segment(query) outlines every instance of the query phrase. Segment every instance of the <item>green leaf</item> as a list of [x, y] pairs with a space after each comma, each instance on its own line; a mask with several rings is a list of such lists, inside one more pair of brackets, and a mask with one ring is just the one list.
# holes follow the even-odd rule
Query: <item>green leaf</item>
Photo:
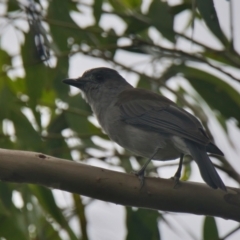
[[69, 104], [69, 108], [68, 110], [64, 112], [65, 116], [68, 126], [69, 127], [74, 131], [78, 133], [81, 138], [81, 135], [89, 135], [89, 137], [92, 135], [96, 135], [101, 134], [101, 130], [88, 121], [87, 117], [91, 115], [91, 110], [88, 104], [84, 101], [80, 95], [80, 94], [77, 95], [69, 98], [68, 102]]
[[228, 43], [228, 41], [221, 28], [219, 22], [218, 18], [214, 5], [214, 1], [212, 0], [196, 0], [197, 4], [197, 6], [205, 22], [208, 27], [217, 38], [226, 46]]
[[[4, 78], [7, 77], [6, 74], [7, 69], [11, 66], [11, 58], [6, 51], [5, 51], [1, 49], [0, 50], [0, 65], [1, 81], [4, 76]], [[0, 88], [1, 86], [2, 80], [0, 83]]]
[[207, 216], [205, 218], [203, 229], [203, 239], [206, 240], [218, 240], [219, 238], [218, 230], [217, 227], [216, 222], [214, 218], [215, 217]]
[[58, 59], [57, 65], [53, 70], [52, 74], [49, 76], [52, 78], [53, 84], [52, 88], [53, 87], [59, 97], [64, 101], [68, 100], [69, 96], [68, 91], [69, 93], [69, 89], [64, 83], [63, 85], [62, 80], [66, 79], [68, 75], [69, 63], [68, 59], [67, 57], [63, 57]]
[[60, 210], [57, 206], [54, 199], [52, 192], [48, 189], [44, 187], [40, 186], [33, 185], [29, 185], [29, 187], [34, 195], [36, 196], [43, 209], [49, 214], [62, 226], [65, 221], [65, 220]]
[[29, 97], [29, 104], [34, 114], [39, 125], [40, 125], [40, 119], [36, 112], [35, 113], [35, 108], [39, 98], [41, 97], [44, 85], [48, 78], [47, 79], [48, 74], [47, 67], [42, 63], [39, 55], [38, 54], [37, 49], [35, 45], [35, 35], [32, 29], [30, 27], [30, 31], [26, 34], [25, 35], [25, 42], [23, 46], [22, 47], [22, 56], [26, 74], [25, 80], [26, 82], [26, 93]]
[[0, 200], [3, 205], [8, 209], [10, 209], [12, 205], [12, 189], [10, 184], [9, 183], [1, 182], [0, 183]]
[[19, 8], [18, 1], [16, 0], [8, 0], [7, 7], [8, 7], [7, 11], [10, 12], [19, 10]]
[[95, 0], [93, 6], [93, 12], [95, 19], [96, 23], [98, 23], [100, 19], [102, 12], [102, 8], [103, 0]]
[[[19, 225], [21, 220], [23, 223], [23, 219], [20, 212], [16, 213], [16, 210], [14, 213], [13, 211], [10, 217], [6, 217], [2, 216], [0, 218], [1, 223], [0, 226], [0, 236], [6, 238], [6, 239], [17, 240], [24, 240], [29, 239], [28, 236], [28, 234], [26, 234], [27, 230], [27, 226], [25, 231], [24, 233]], [[14, 222], [13, 220], [14, 218]]]
[[70, 37], [74, 37], [73, 38], [82, 36], [81, 31], [77, 30], [80, 29], [75, 23], [70, 16], [69, 12], [69, 8], [72, 4], [68, 1], [64, 0], [52, 0], [49, 5], [47, 17], [49, 20], [50, 27], [52, 36], [55, 44], [55, 51], [58, 55], [61, 52], [65, 52], [70, 50], [70, 46], [68, 44], [68, 40]]
[[84, 29], [86, 33], [84, 37], [81, 42], [85, 43], [90, 46], [97, 49], [104, 54], [106, 54], [108, 58], [113, 57], [117, 49], [117, 42], [119, 38], [116, 33], [114, 29], [110, 29], [109, 31], [105, 31], [101, 28], [98, 26], [91, 26]]
[[[14, 106], [16, 104], [16, 100], [17, 100], [15, 95], [11, 92], [9, 88], [5, 85], [0, 91], [0, 103], [4, 103], [5, 104], [1, 104], [0, 119], [1, 120], [5, 118], [9, 118], [10, 116], [10, 111], [13, 105]], [[11, 81], [10, 78], [9, 81]]]
[[238, 92], [232, 87], [221, 79], [211, 74], [194, 68], [186, 67], [182, 72], [184, 73], [185, 77], [209, 105], [212, 108], [216, 110], [226, 118], [228, 119], [234, 117], [240, 124], [240, 112], [236, 109], [240, 109], [240, 96]]
[[204, 50], [206, 51], [202, 53], [203, 56], [207, 58], [212, 59], [219, 62], [220, 63], [227, 64], [234, 67], [234, 66], [238, 68], [239, 68], [240, 57], [239, 56], [235, 56], [236, 60], [237, 63], [234, 62], [229, 60], [226, 56], [227, 53], [224, 51], [212, 51]]
[[135, 15], [130, 15], [125, 17], [124, 19], [127, 23], [127, 26], [126, 33], [132, 34], [136, 34], [145, 30], [149, 28], [151, 23], [150, 19], [147, 18], [147, 17], [140, 14], [139, 14], [137, 18]]
[[152, 85], [149, 79], [148, 79], [143, 75], [141, 75], [139, 80], [138, 83], [137, 87], [140, 88], [151, 90], [152, 89]]
[[[61, 134], [62, 130], [63, 130], [69, 127], [68, 126], [64, 113], [57, 115], [51, 119], [51, 121], [48, 127], [48, 137], [50, 137], [45, 140], [45, 152], [51, 155], [55, 155], [54, 156], [63, 158], [67, 159], [71, 159], [71, 157], [70, 152], [64, 139]], [[55, 136], [59, 136], [60, 137], [55, 137]], [[53, 137], [50, 136], [54, 135], [53, 136]]]
[[192, 170], [191, 167], [190, 157], [188, 156], [184, 156], [184, 159], [188, 159], [190, 161], [184, 165], [183, 173], [181, 177], [181, 180], [186, 181], [190, 178]]
[[194, 68], [183, 65], [177, 65], [171, 67], [170, 71], [176, 74], [182, 73], [186, 79], [190, 82], [193, 87], [202, 97], [208, 104], [211, 108], [218, 111], [218, 114], [221, 114], [224, 118], [229, 119], [233, 117], [240, 123], [240, 95], [231, 85], [227, 83], [223, 80], [207, 72]]
[[171, 8], [170, 12], [174, 15], [176, 15], [186, 10], [192, 10], [192, 2], [185, 2], [183, 3], [169, 7]]
[[160, 215], [157, 211], [150, 211], [146, 209], [139, 209], [135, 211], [128, 207], [127, 210], [127, 226], [128, 232], [126, 240], [138, 239], [139, 240], [147, 240], [145, 239], [152, 240], [159, 240], [160, 236], [158, 226], [158, 219]]
[[41, 151], [42, 147], [42, 142], [39, 134], [33, 127], [29, 121], [26, 117], [20, 110], [16, 108], [11, 111], [10, 119], [13, 121], [16, 133], [17, 138], [17, 142], [18, 148], [26, 150]]
[[56, 204], [52, 192], [48, 189], [44, 187], [32, 185], [29, 185], [30, 188], [33, 193], [37, 198], [39, 202], [43, 208], [46, 212], [46, 213], [50, 214], [61, 227], [67, 231], [70, 237], [70, 239], [74, 240], [78, 238], [76, 236], [73, 232], [69, 225], [67, 220], [64, 217], [60, 209]]
[[36, 64], [41, 63], [41, 59], [38, 53], [37, 48], [35, 42], [35, 38], [36, 34], [32, 27], [31, 26], [29, 32], [25, 34], [25, 40], [23, 45], [21, 51], [22, 56], [24, 65], [25, 68], [30, 66], [34, 66]]
[[69, 99], [67, 101], [69, 105], [69, 106], [71, 109], [75, 109], [81, 111], [82, 111], [82, 115], [87, 117], [91, 115], [92, 115], [92, 111], [91, 108], [82, 97], [81, 94], [77, 94], [77, 95], [69, 97]]
[[13, 80], [9, 79], [7, 82], [7, 86], [9, 86], [9, 88], [15, 95], [22, 94], [27, 94], [26, 85], [26, 79], [24, 78], [17, 78]]
[[143, 0], [122, 0], [121, 2], [129, 9], [140, 9], [142, 1]]
[[142, 1], [140, 0], [123, 0], [119, 1], [113, 0], [109, 0], [109, 2], [112, 6], [114, 8], [115, 12], [116, 12], [120, 13], [118, 12], [124, 13], [122, 12], [126, 13], [130, 11], [128, 10], [139, 10], [141, 6]]
[[147, 15], [150, 20], [151, 18], [151, 21], [152, 25], [156, 27], [156, 29], [158, 29], [164, 37], [166, 37], [169, 41], [174, 42], [175, 42], [175, 35], [173, 27], [173, 16], [170, 12], [170, 8], [167, 2], [165, 2], [158, 0], [153, 0], [150, 6], [149, 11]]
[[52, 120], [50, 124], [49, 123], [48, 131], [51, 135], [51, 133], [57, 134], [61, 133], [64, 129], [68, 128], [67, 122], [65, 116], [64, 112], [59, 115], [55, 115], [57, 116], [53, 119]]
[[86, 117], [87, 116], [79, 116], [73, 113], [65, 112], [66, 119], [68, 123], [68, 126], [74, 131], [78, 133], [81, 138], [81, 135], [86, 135], [86, 134], [90, 136], [91, 135], [97, 135], [101, 133], [101, 130], [93, 125], [94, 124], [90, 123]]

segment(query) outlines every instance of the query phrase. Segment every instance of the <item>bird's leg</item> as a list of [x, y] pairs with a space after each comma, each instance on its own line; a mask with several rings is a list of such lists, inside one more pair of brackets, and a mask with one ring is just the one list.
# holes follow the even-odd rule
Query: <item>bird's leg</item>
[[179, 184], [179, 180], [181, 176], [182, 165], [183, 163], [184, 154], [181, 154], [178, 168], [174, 176], [173, 175], [174, 182], [175, 180], [174, 188]]
[[139, 171], [133, 173], [139, 178], [141, 184], [141, 188], [143, 187], [144, 183], [144, 174], [147, 167], [150, 162], [154, 157], [158, 151], [160, 149], [157, 149], [154, 153], [141, 168]]

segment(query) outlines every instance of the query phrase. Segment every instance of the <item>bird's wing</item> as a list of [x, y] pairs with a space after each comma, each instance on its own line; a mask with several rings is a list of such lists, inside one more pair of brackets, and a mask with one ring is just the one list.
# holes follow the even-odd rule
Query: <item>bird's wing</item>
[[130, 89], [126, 90], [119, 94], [116, 104], [119, 108], [121, 113], [121, 120], [128, 124], [148, 130], [161, 133], [166, 134], [177, 136], [199, 143], [203, 145], [207, 145], [210, 141], [208, 137], [202, 127], [199, 121], [193, 116], [191, 114], [180, 108], [172, 101], [164, 97], [146, 90], [140, 89]]

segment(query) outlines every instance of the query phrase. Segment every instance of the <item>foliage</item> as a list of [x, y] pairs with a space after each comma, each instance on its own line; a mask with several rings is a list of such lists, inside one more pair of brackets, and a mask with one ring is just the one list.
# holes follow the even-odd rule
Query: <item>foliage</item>
[[[170, 91], [178, 104], [191, 110], [203, 123], [211, 136], [211, 132], [208, 128], [209, 117], [203, 114], [202, 105], [207, 104], [227, 135], [229, 131], [225, 123], [231, 119], [235, 119], [239, 128], [240, 118], [240, 96], [233, 86], [240, 81], [229, 69], [240, 68], [240, 56], [234, 48], [234, 39], [226, 36], [220, 25], [212, 0], [196, 0], [196, 6], [189, 0], [185, 0], [177, 5], [169, 5], [167, 1], [154, 0], [144, 10], [140, 0], [117, 1], [109, 0], [96, 0], [92, 3], [71, 0], [33, 1], [21, 1], [9, 0], [1, 4], [6, 8], [5, 13], [0, 16], [4, 24], [1, 25], [2, 30], [12, 29], [18, 38], [20, 51], [14, 54], [2, 46], [0, 50], [1, 77], [0, 86], [0, 143], [1, 148], [18, 149], [43, 152], [50, 155], [68, 159], [78, 153], [74, 160], [86, 160], [97, 155], [88, 149], [98, 149], [104, 157], [99, 157], [100, 161], [108, 162], [109, 156], [104, 155], [108, 148], [97, 143], [92, 136], [98, 136], [105, 140], [109, 139], [97, 127], [88, 120], [92, 114], [90, 108], [79, 95], [69, 94], [69, 89], [60, 82], [68, 76], [71, 58], [78, 54], [85, 55], [95, 59], [101, 59], [119, 70], [136, 73], [139, 78], [138, 86], [158, 92]], [[67, 239], [89, 239], [87, 231], [87, 220], [85, 214], [85, 205], [80, 196], [72, 195], [73, 203], [67, 210], [61, 208], [56, 204], [52, 191], [39, 186], [0, 183], [0, 210], [1, 214], [0, 237], [7, 239]], [[141, 210], [134, 211], [128, 207], [126, 225], [128, 232], [126, 239], [159, 239], [161, 234], [157, 227], [163, 220], [158, 213]], [[213, 48], [204, 44], [187, 35], [187, 30], [191, 29], [193, 19], [204, 24], [208, 32], [212, 33], [220, 48]], [[118, 17], [127, 27], [120, 33], [115, 28], [105, 29], [100, 22], [106, 16]], [[213, 218], [206, 218], [204, 225], [204, 239], [218, 238], [217, 226]], [[128, 66], [123, 59], [119, 60], [117, 54], [121, 51], [141, 58], [146, 57], [145, 65], [140, 64]], [[239, 182], [239, 176], [225, 158], [218, 158], [218, 166], [232, 178]], [[130, 158], [131, 154], [127, 152], [120, 154], [113, 150], [111, 154], [121, 160], [116, 163], [127, 171], [131, 170]], [[174, 27], [174, 23], [179, 15], [186, 12], [193, 16], [186, 21], [186, 26], [180, 34]], [[92, 14], [93, 23], [87, 26], [80, 22], [76, 22], [72, 19], [73, 14], [83, 16], [86, 9]], [[13, 194], [17, 191], [22, 196], [23, 206], [19, 208], [13, 204]], [[80, 222], [79, 229], [80, 237], [68, 222], [75, 216]], [[179, 42], [184, 40], [188, 45], [197, 46], [189, 52], [177, 47]], [[198, 94], [192, 94], [178, 82], [183, 78]], [[192, 172], [189, 158], [186, 164], [184, 179], [188, 179]], [[174, 80], [178, 87], [174, 89], [168, 86]], [[8, 31], [1, 31], [2, 42]], [[17, 73], [18, 69], [24, 70], [24, 76]], [[158, 35], [158, 39], [152, 37], [153, 33]], [[23, 62], [17, 66], [15, 62]], [[127, 44], [120, 44], [123, 40]], [[186, 101], [190, 97], [192, 101]]]

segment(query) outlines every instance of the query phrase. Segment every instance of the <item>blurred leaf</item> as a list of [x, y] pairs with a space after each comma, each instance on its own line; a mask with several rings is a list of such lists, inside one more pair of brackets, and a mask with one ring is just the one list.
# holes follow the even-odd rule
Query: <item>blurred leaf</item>
[[126, 172], [130, 172], [134, 170], [133, 169], [131, 163], [129, 159], [129, 157], [124, 156], [120, 156], [120, 162], [121, 166], [125, 169]]
[[221, 28], [219, 22], [217, 14], [215, 9], [213, 0], [196, 0], [197, 4], [197, 6], [205, 22], [214, 35], [222, 42], [225, 47], [228, 43], [228, 41]]
[[202, 97], [208, 104], [212, 109], [217, 110], [219, 114], [223, 115], [226, 119], [235, 118], [240, 124], [240, 111], [235, 110], [240, 108], [240, 95], [232, 86], [216, 76], [202, 70], [195, 68], [189, 67], [185, 65], [172, 65], [171, 69], [169, 69], [169, 72], [177, 74], [182, 73], [184, 76], [191, 84], [194, 88]]
[[19, 149], [30, 150], [37, 151], [41, 151], [42, 142], [39, 134], [33, 127], [29, 121], [26, 117], [20, 110], [16, 109], [15, 109], [11, 111], [11, 118], [9, 118], [13, 121], [16, 133], [18, 146]]
[[149, 11], [147, 15], [150, 20], [151, 18], [151, 22], [153, 26], [154, 26], [160, 31], [162, 35], [170, 41], [173, 42], [175, 42], [175, 34], [173, 28], [173, 16], [170, 12], [170, 8], [167, 2], [165, 2], [158, 0], [153, 0], [150, 6]]
[[77, 238], [64, 217], [59, 207], [57, 206], [52, 193], [51, 190], [48, 189], [44, 187], [32, 185], [29, 185], [29, 186], [33, 193], [37, 198], [39, 202], [43, 208], [46, 212], [46, 213], [50, 214], [61, 227], [67, 231], [69, 235], [71, 240], [77, 240]]
[[48, 70], [46, 66], [41, 62], [41, 58], [38, 54], [37, 49], [35, 45], [35, 35], [31, 27], [30, 30], [25, 36], [25, 42], [23, 46], [22, 47], [22, 56], [26, 74], [25, 81], [26, 79], [26, 88], [27, 92], [26, 93], [29, 97], [29, 105], [32, 110], [39, 127], [41, 127], [41, 124], [40, 115], [36, 110], [36, 105], [40, 97], [41, 97], [45, 82], [48, 78]]
[[239, 67], [240, 58], [236, 56], [236, 61], [238, 61], [238, 64], [234, 63], [236, 62], [231, 61], [225, 56], [226, 52], [222, 51], [210, 51], [207, 50], [201, 54], [204, 56], [204, 57], [212, 59], [221, 63], [222, 63], [230, 65], [237, 67]]
[[23, 45], [21, 51], [22, 56], [24, 65], [25, 68], [31, 66], [31, 67], [37, 64], [41, 64], [41, 56], [39, 56], [35, 42], [35, 36], [36, 34], [32, 27], [31, 29], [30, 27], [29, 32], [28, 31], [25, 35], [25, 40]]
[[96, 53], [97, 52], [102, 53], [109, 58], [113, 57], [117, 49], [117, 45], [118, 37], [114, 29], [110, 28], [108, 31], [104, 31], [103, 29], [98, 26], [90, 26], [86, 28], [85, 29], [86, 33], [84, 39], [82, 39], [82, 43], [85, 43], [90, 46], [94, 49], [97, 49]]
[[176, 15], [186, 10], [191, 10], [192, 8], [192, 2], [185, 2], [177, 5], [171, 6], [171, 13], [174, 15]]
[[12, 149], [16, 148], [15, 147], [15, 145], [13, 141], [11, 141], [9, 136], [5, 136], [2, 132], [2, 130], [0, 130], [0, 144], [1, 148]]
[[210, 216], [206, 216], [205, 218], [203, 230], [203, 239], [206, 240], [218, 240], [219, 238], [217, 226], [215, 220], [215, 218]]
[[93, 125], [94, 124], [90, 123], [86, 117], [87, 116], [75, 116], [77, 115], [72, 113], [66, 112], [65, 114], [68, 125], [72, 130], [76, 132], [81, 136], [81, 134], [88, 134], [89, 136], [92, 135], [97, 135], [101, 133], [101, 130]]
[[[61, 134], [64, 129], [68, 128], [68, 126], [64, 112], [59, 115], [56, 115], [54, 119], [53, 117], [48, 127], [48, 134], [46, 139], [45, 140], [45, 148], [46, 148], [45, 152], [51, 155], [55, 155], [54, 156], [63, 158], [67, 159], [71, 159], [71, 155], [64, 138], [63, 138]], [[56, 135], [61, 137], [58, 138], [55, 138]], [[54, 135], [53, 136], [53, 137], [50, 136]]]
[[186, 181], [190, 178], [192, 170], [191, 168], [191, 164], [190, 159], [192, 158], [188, 156], [184, 156], [184, 160], [188, 160], [188, 161], [185, 165], [184, 163], [183, 173], [181, 177], [181, 180]]
[[40, 186], [33, 185], [29, 185], [29, 187], [34, 195], [36, 196], [38, 200], [41, 205], [45, 210], [48, 213], [62, 226], [65, 224], [65, 220], [60, 210], [57, 206], [54, 200], [54, 198], [52, 192], [48, 189], [44, 187]]
[[55, 52], [59, 54], [59, 53], [69, 51], [70, 47], [68, 44], [68, 40], [70, 36], [73, 38], [81, 36], [81, 32], [76, 30], [80, 29], [79, 28], [75, 23], [70, 16], [69, 11], [70, 1], [60, 0], [51, 0], [48, 9], [48, 13], [47, 17], [49, 20], [51, 31], [52, 36], [54, 40], [55, 48]]
[[228, 128], [227, 130], [227, 123], [225, 118], [220, 114], [217, 114], [215, 115], [218, 120], [218, 121], [221, 125], [223, 129], [227, 132]]
[[127, 210], [127, 226], [128, 232], [126, 240], [138, 239], [139, 240], [147, 240], [145, 239], [152, 240], [161, 240], [158, 227], [158, 223], [159, 213], [156, 211], [150, 211], [146, 209], [139, 209], [135, 211], [128, 207]]
[[51, 106], [55, 104], [55, 102], [56, 98], [57, 98], [55, 89], [53, 88], [49, 88], [51, 89], [44, 89], [42, 93], [41, 99], [40, 100], [40, 104], [43, 105], [49, 106], [49, 105]]
[[[0, 236], [6, 238], [4, 239], [19, 240], [24, 240], [29, 239], [28, 236], [28, 234], [26, 234], [28, 227], [27, 229], [27, 225], [25, 229], [26, 229], [25, 232], [23, 232], [19, 225], [19, 221], [23, 221], [23, 219], [19, 210], [18, 209], [18, 213], [14, 212], [12, 212], [11, 217], [7, 217], [1, 216], [0, 219], [1, 222], [0, 227]], [[14, 217], [14, 222], [13, 220]]]
[[[1, 120], [5, 118], [9, 118], [10, 117], [10, 113], [12, 106], [14, 106], [16, 103], [16, 97], [9, 89], [6, 85], [0, 90], [0, 103], [4, 103], [5, 104], [1, 104], [0, 119]], [[9, 81], [11, 81], [10, 79]]]
[[120, 13], [124, 13], [122, 12], [126, 13], [130, 11], [128, 10], [139, 10], [141, 6], [142, 1], [140, 0], [123, 0], [119, 1], [113, 0], [108, 0], [109, 2], [112, 6], [117, 14]]
[[[4, 76], [4, 78], [7, 78], [7, 76], [5, 76], [8, 68], [11, 66], [11, 57], [9, 56], [7, 52], [2, 49], [0, 49], [0, 68], [1, 80]], [[2, 81], [0, 82], [0, 86], [1, 88]]]
[[1, 222], [0, 227], [0, 236], [5, 238], [8, 239], [15, 240], [19, 239], [21, 240], [28, 239], [28, 224], [26, 227], [24, 217], [20, 209], [16, 208], [12, 201], [12, 193], [15, 188], [16, 190], [16, 188], [18, 184], [9, 183], [5, 183], [1, 182], [0, 185], [0, 204], [1, 208], [0, 221]]
[[69, 97], [68, 102], [70, 108], [72, 109], [76, 109], [80, 111], [82, 111], [83, 115], [85, 115], [87, 117], [91, 115], [92, 115], [92, 111], [91, 108], [82, 97], [81, 94], [77, 94], [77, 95]]
[[141, 6], [142, 0], [122, 0], [123, 4], [129, 9], [134, 9], [142, 7]]
[[14, 11], [19, 10], [19, 8], [18, 1], [14, 0], [8, 0], [7, 3], [7, 7], [8, 7], [7, 11], [10, 12]]
[[61, 133], [64, 129], [68, 128], [67, 122], [65, 116], [65, 114], [64, 113], [60, 113], [62, 114], [58, 115], [53, 119], [52, 120], [50, 124], [49, 125], [48, 129], [48, 133]]
[[30, 109], [31, 107], [32, 113], [33, 113], [37, 124], [40, 129], [41, 127], [41, 122], [40, 113], [36, 110], [36, 106], [39, 101], [38, 101], [42, 94], [43, 86], [43, 79], [46, 79], [46, 76], [41, 66], [39, 64], [38, 67], [34, 68], [29, 68], [32, 70], [28, 71], [26, 69], [27, 74], [26, 75], [26, 79], [27, 95], [29, 96], [29, 100], [28, 102]]
[[62, 83], [62, 80], [66, 79], [68, 77], [69, 61], [67, 57], [63, 57], [58, 59], [57, 66], [54, 68], [52, 73], [51, 76], [53, 82], [53, 86], [52, 86], [56, 92], [58, 97], [59, 97], [63, 100], [65, 100], [69, 98], [68, 91], [69, 93], [69, 88], [65, 87], [67, 86]]
[[26, 79], [24, 78], [17, 78], [13, 80], [8, 79], [7, 84], [11, 90], [16, 95], [21, 94], [19, 93], [26, 94], [27, 94], [26, 87]]
[[230, 85], [219, 78], [209, 73], [193, 68], [189, 67], [185, 67], [181, 69], [181, 71], [185, 77], [209, 105], [209, 106], [217, 111], [228, 119], [234, 117], [240, 124], [240, 112], [236, 109], [240, 109], [240, 96], [238, 92], [232, 87]]
[[69, 127], [74, 131], [78, 133], [81, 137], [81, 134], [85, 135], [86, 134], [90, 136], [92, 135], [96, 135], [101, 133], [101, 130], [88, 121], [88, 116], [90, 116], [92, 112], [89, 105], [84, 101], [80, 94], [77, 94], [76, 96], [70, 97], [68, 102], [69, 104], [69, 108], [68, 110], [64, 112], [65, 120], [66, 118], [67, 126]]
[[140, 88], [151, 90], [152, 88], [151, 82], [148, 80], [150, 79], [148, 79], [143, 75], [141, 75], [138, 83], [137, 87]]
[[[9, 212], [3, 203], [4, 202], [0, 200], [0, 216], [7, 216], [9, 215]], [[1, 220], [1, 217], [0, 218]]]
[[149, 28], [150, 23], [150, 19], [149, 19], [146, 17], [139, 14], [140, 15], [130, 15], [125, 17], [124, 20], [125, 21], [127, 22], [127, 26], [126, 33], [135, 34], [136, 34], [145, 30]]
[[72, 194], [72, 197], [74, 202], [75, 208], [75, 212], [76, 216], [78, 216], [79, 221], [80, 225], [79, 227], [81, 230], [82, 240], [87, 240], [89, 239], [87, 231], [87, 221], [85, 213], [85, 205], [83, 204], [81, 196], [77, 194]]
[[100, 19], [102, 12], [102, 8], [103, 0], [95, 0], [93, 6], [93, 12], [95, 19], [96, 23], [98, 23]]
[[10, 209], [12, 205], [12, 190], [11, 186], [14, 184], [4, 183], [6, 182], [0, 182], [0, 200], [3, 205], [8, 209]]

